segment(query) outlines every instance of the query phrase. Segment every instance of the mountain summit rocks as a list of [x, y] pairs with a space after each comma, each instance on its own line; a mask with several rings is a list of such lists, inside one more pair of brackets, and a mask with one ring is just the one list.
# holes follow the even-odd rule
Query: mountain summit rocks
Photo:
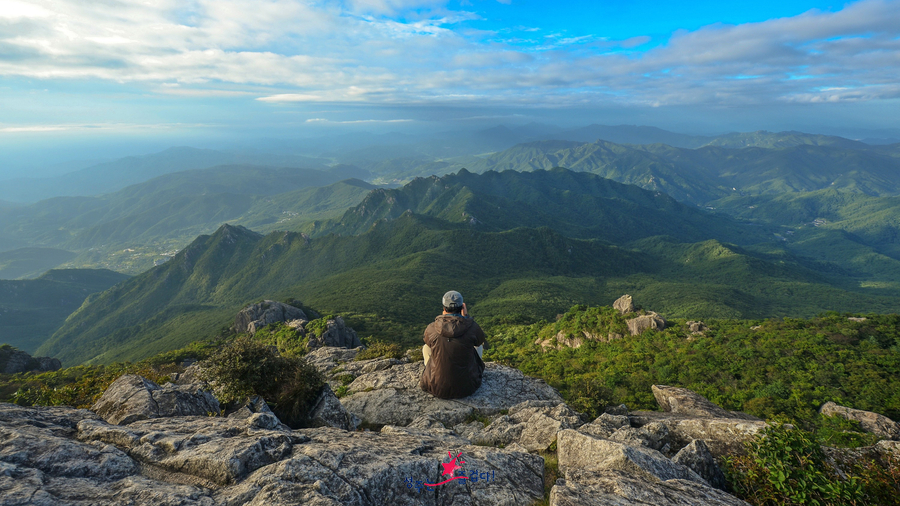
[[302, 309], [282, 303], [270, 300], [265, 300], [262, 302], [248, 306], [239, 312], [235, 319], [233, 329], [238, 333], [247, 333], [254, 334], [260, 329], [270, 324], [298, 320], [308, 321], [309, 319]]
[[[544, 459], [531, 452], [558, 450], [560, 477], [550, 491], [549, 506], [614, 505], [747, 506], [722, 490], [721, 475], [712, 452], [742, 437], [743, 433], [711, 430], [691, 432], [680, 425], [686, 421], [714, 426], [714, 422], [758, 424], [722, 409], [688, 390], [657, 386], [661, 406], [672, 410], [648, 421], [646, 414], [618, 407], [587, 424], [547, 383], [509, 367], [487, 362], [482, 387], [471, 397], [453, 400], [436, 399], [417, 388], [423, 364], [393, 357], [354, 361], [360, 350], [322, 347], [308, 354], [309, 362], [332, 377], [340, 367], [355, 379], [347, 387], [349, 395], [339, 399], [327, 390], [324, 412], [336, 407], [367, 422], [368, 429], [356, 431], [331, 426], [290, 430], [257, 398], [229, 417], [217, 416], [215, 410], [203, 413], [188, 412], [184, 395], [205, 402], [201, 385], [159, 386], [139, 376], [120, 376], [93, 408], [98, 412], [61, 407], [24, 407], [0, 403], [0, 506], [26, 504], [97, 504], [143, 506], [321, 505], [381, 506], [528, 505], [539, 501], [544, 495]], [[444, 471], [455, 456], [462, 468], [451, 483]], [[320, 417], [328, 425], [331, 416]]]

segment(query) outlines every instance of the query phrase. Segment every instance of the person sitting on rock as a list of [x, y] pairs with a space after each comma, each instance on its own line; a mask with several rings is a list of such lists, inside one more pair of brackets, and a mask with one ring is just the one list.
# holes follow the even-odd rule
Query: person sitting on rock
[[420, 381], [420, 388], [439, 398], [447, 399], [467, 397], [472, 394], [480, 387], [485, 366], [481, 357], [485, 340], [485, 334], [478, 324], [469, 315], [461, 293], [449, 290], [442, 298], [443, 311], [425, 330], [423, 352], [425, 363], [425, 368]]

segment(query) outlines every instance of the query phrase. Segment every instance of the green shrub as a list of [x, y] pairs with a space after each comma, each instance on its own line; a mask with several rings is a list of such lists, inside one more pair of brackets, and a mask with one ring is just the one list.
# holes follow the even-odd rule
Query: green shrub
[[897, 504], [900, 491], [900, 474], [896, 459], [881, 462], [863, 459], [843, 465], [841, 469], [835, 468], [836, 462], [828, 458], [813, 434], [797, 428], [791, 429], [779, 423], [768, 428], [753, 440], [746, 443], [747, 455], [726, 458], [726, 473], [735, 495], [757, 506], [786, 506], [814, 504], [820, 506], [848, 506], [878, 504]]
[[381, 341], [375, 341], [370, 344], [356, 356], [354, 360], [358, 361], [384, 357], [398, 359], [402, 358], [404, 354], [398, 343], [388, 343]]
[[264, 397], [281, 421], [294, 428], [303, 427], [307, 421], [308, 412], [323, 388], [324, 381], [319, 372], [300, 358], [283, 356], [273, 347], [248, 337], [241, 337], [222, 347], [205, 360], [200, 375], [202, 379], [211, 383], [219, 400], [225, 403], [238, 403], [255, 394]]

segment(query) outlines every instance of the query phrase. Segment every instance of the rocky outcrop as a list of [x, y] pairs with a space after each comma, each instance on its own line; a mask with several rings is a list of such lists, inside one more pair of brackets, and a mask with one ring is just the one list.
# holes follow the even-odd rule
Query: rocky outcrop
[[747, 506], [745, 502], [712, 487], [699, 475], [686, 466], [670, 460], [659, 452], [648, 448], [632, 446], [593, 437], [574, 430], [564, 430], [558, 434], [558, 449], [559, 469], [561, 476], [551, 490], [549, 504], [553, 506], [660, 505], [701, 506]]
[[101, 397], [91, 409], [110, 424], [126, 425], [139, 420], [164, 417], [197, 415], [201, 416], [216, 415], [220, 413], [220, 407], [216, 398], [199, 384], [177, 385], [167, 384], [164, 388], [138, 375], [123, 375], [110, 385]]
[[704, 322], [700, 321], [686, 321], [686, 326], [693, 336], [701, 335], [709, 329]]
[[327, 320], [325, 329], [318, 336], [315, 332], [310, 332], [309, 337], [309, 346], [311, 350], [322, 346], [346, 348], [355, 348], [363, 346], [356, 332], [351, 328], [347, 326], [340, 316]]
[[506, 415], [500, 415], [486, 425], [479, 421], [455, 425], [453, 431], [477, 444], [495, 446], [516, 444], [529, 451], [546, 451], [556, 440], [557, 433], [561, 430], [580, 427], [584, 423], [580, 414], [571, 409], [568, 405], [554, 401], [537, 401], [529, 400], [511, 407]]
[[820, 414], [827, 416], [832, 416], [836, 415], [859, 423], [860, 427], [867, 432], [874, 434], [887, 439], [900, 440], [900, 424], [885, 416], [872, 412], [845, 407], [829, 401], [820, 408]]
[[639, 335], [648, 330], [663, 330], [666, 326], [666, 321], [658, 314], [654, 312], [648, 312], [648, 313], [626, 320], [630, 335], [635, 336]]
[[[109, 425], [88, 411], [65, 408], [27, 408], [0, 403], [0, 504], [80, 504], [176, 506], [189, 505], [292, 505], [297, 504], [374, 506], [389, 504], [398, 506], [468, 504], [530, 504], [543, 496], [543, 458], [519, 451], [459, 444], [449, 447], [438, 437], [402, 433], [350, 432], [332, 428], [292, 430], [282, 428], [272, 416], [259, 412], [247, 418], [185, 417], [147, 419], [124, 426]], [[451, 473], [459, 478], [443, 485], [427, 486], [448, 479], [443, 470], [454, 456], [461, 468]]]
[[366, 422], [377, 425], [409, 425], [415, 418], [424, 415], [440, 422], [447, 428], [461, 423], [472, 415], [493, 416], [504, 410], [528, 400], [553, 401], [554, 405], [564, 403], [557, 391], [542, 380], [526, 376], [516, 369], [493, 363], [487, 363], [481, 387], [472, 395], [466, 398], [449, 400], [437, 398], [419, 389], [419, 382], [424, 366], [423, 362], [397, 364], [383, 370], [362, 374], [349, 384], [349, 394], [340, 400], [347, 410]]
[[652, 385], [651, 389], [658, 404], [666, 412], [682, 415], [715, 418], [732, 418], [758, 421], [758, 418], [739, 412], [727, 411], [716, 405], [704, 397], [688, 389], [663, 385]]
[[0, 373], [5, 374], [16, 374], [26, 372], [42, 372], [55, 371], [61, 369], [61, 363], [59, 359], [48, 357], [33, 357], [26, 352], [17, 349], [8, 345], [4, 345], [0, 347]]
[[360, 375], [384, 370], [400, 364], [409, 362], [408, 358], [399, 359], [391, 358], [379, 358], [359, 361], [355, 360], [357, 356], [364, 348], [358, 347], [351, 349], [336, 347], [324, 346], [313, 350], [304, 357], [307, 362], [322, 373], [333, 390], [350, 383]]
[[615, 300], [612, 307], [616, 310], [621, 314], [626, 314], [631, 313], [635, 311], [635, 306], [631, 295], [626, 294]]
[[234, 331], [238, 333], [247, 333], [254, 334], [260, 329], [266, 326], [274, 323], [295, 321], [296, 320], [308, 321], [307, 315], [299, 308], [279, 302], [266, 300], [260, 303], [251, 305], [240, 311], [236, 317], [233, 327]]

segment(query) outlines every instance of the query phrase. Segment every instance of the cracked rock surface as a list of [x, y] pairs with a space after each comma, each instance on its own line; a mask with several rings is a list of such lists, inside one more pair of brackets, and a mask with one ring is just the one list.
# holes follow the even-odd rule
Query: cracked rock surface
[[559, 393], [540, 379], [528, 377], [516, 369], [493, 363], [486, 364], [481, 387], [472, 395], [466, 398], [449, 400], [437, 398], [419, 389], [419, 382], [424, 366], [423, 362], [396, 364], [386, 369], [362, 374], [349, 384], [350, 395], [341, 399], [342, 404], [352, 413], [364, 421], [380, 425], [409, 425], [417, 416], [426, 415], [449, 427], [462, 423], [471, 415], [492, 416], [525, 401], [552, 401], [556, 404], [564, 403]]
[[[111, 505], [154, 506], [266, 504], [275, 506], [300, 504], [376, 506], [385, 504], [408, 505], [516, 505], [532, 503], [543, 495], [543, 458], [519, 450], [472, 446], [463, 440], [445, 440], [427, 433], [385, 432], [351, 432], [329, 427], [290, 431], [269, 413], [254, 413], [244, 418], [200, 417], [173, 417], [142, 420], [123, 426], [109, 424], [90, 411], [61, 407], [23, 407], [0, 403], [0, 505]], [[443, 464], [451, 462], [450, 451], [461, 467], [453, 476], [467, 476], [433, 488], [423, 485], [447, 479]]]

